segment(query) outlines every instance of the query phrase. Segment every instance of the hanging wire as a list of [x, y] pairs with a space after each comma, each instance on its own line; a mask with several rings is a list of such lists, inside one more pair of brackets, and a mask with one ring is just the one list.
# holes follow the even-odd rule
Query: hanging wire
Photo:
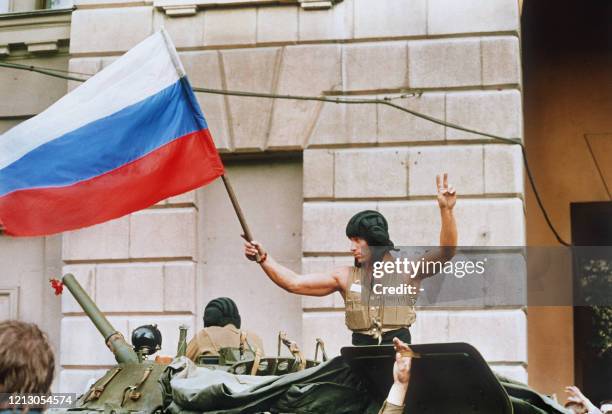
[[58, 70], [60, 69], [45, 68], [29, 65], [25, 65], [16, 63], [4, 62], [0, 62], [0, 67], [5, 67], [20, 70], [26, 70], [31, 71], [58, 78], [63, 79], [71, 80], [81, 82], [85, 82], [87, 78], [93, 76], [88, 74], [81, 74], [87, 77], [85, 79], [61, 74], [62, 73], [70, 74], [75, 72], [66, 71]]
[[[225, 90], [197, 87], [191, 87], [195, 92], [213, 94], [259, 98], [292, 100], [315, 101], [339, 104], [376, 104], [389, 106], [417, 117], [439, 125], [466, 132], [475, 134], [508, 144], [520, 146], [524, 165], [530, 185], [533, 190], [537, 203], [549, 228], [559, 243], [565, 246], [571, 246], [559, 234], [551, 221], [538, 192], [527, 158], [526, 148], [520, 140], [503, 137], [469, 128], [420, 113], [397, 104], [393, 103], [391, 98], [376, 99], [354, 98], [343, 98], [323, 96], [286, 95], [278, 94]], [[0, 62], [0, 66], [20, 70], [27, 70], [58, 78], [80, 82], [85, 82], [88, 78], [76, 77], [68, 74], [77, 74], [89, 77], [94, 76], [80, 73], [7, 62]]]

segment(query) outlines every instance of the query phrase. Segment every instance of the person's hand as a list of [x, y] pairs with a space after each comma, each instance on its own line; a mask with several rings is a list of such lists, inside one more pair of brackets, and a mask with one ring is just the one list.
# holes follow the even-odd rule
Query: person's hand
[[568, 398], [568, 402], [572, 402], [584, 407], [584, 412], [591, 414], [601, 414], [601, 412], [587, 397], [583, 395], [579, 388], [575, 386], [565, 386], [565, 392], [569, 394]]
[[259, 255], [260, 261], [265, 260], [264, 258], [268, 256], [263, 246], [259, 242], [255, 241], [247, 241], [244, 243], [245, 251], [245, 255], [249, 260], [253, 261], [257, 261], [257, 255]]
[[[402, 351], [410, 352], [408, 345], [397, 338], [393, 338], [393, 342], [395, 350], [395, 362], [393, 368], [393, 376], [394, 382], [389, 391], [386, 402], [398, 407], [403, 407], [406, 394], [408, 390], [408, 385], [410, 377], [411, 357], [407, 356], [402, 356]], [[383, 413], [387, 412], [383, 407]]]
[[448, 184], [448, 174], [444, 172], [442, 182], [440, 175], [436, 175], [437, 197], [438, 202], [440, 209], [446, 209], [451, 210], [455, 206], [456, 200], [456, 193], [454, 188]]
[[393, 378], [395, 383], [407, 386], [410, 377], [411, 359], [413, 358], [406, 356], [402, 356], [401, 351], [410, 351], [409, 346], [405, 343], [397, 338], [393, 338], [393, 342], [396, 353], [395, 356], [395, 361], [393, 369]]
[[568, 401], [564, 404], [564, 408], [568, 409], [572, 414], [588, 414], [588, 412], [586, 408], [581, 403], [577, 403], [572, 401]]

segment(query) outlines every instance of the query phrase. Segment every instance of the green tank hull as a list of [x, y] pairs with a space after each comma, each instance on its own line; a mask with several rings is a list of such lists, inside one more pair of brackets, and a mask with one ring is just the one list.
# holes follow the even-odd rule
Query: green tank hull
[[[169, 365], [146, 360], [112, 326], [72, 275], [65, 275], [63, 281], [95, 325], [118, 363], [93, 384], [77, 401], [74, 407], [67, 410], [48, 410], [53, 413], [72, 411], [99, 413], [124, 413], [128, 412], [186, 414], [195, 412], [218, 413], [264, 413], [268, 412], [297, 413], [358, 413], [376, 414], [391, 384], [391, 374], [395, 353], [392, 346], [348, 347], [342, 349], [342, 355], [321, 364], [304, 358], [296, 344], [279, 335], [279, 351], [277, 357], [263, 357], [243, 349], [223, 348], [219, 357], [203, 358], [198, 370], [184, 355], [186, 336], [182, 333], [175, 360]], [[439, 413], [554, 414], [567, 412], [552, 400], [522, 385], [496, 377], [478, 351], [468, 344], [423, 344], [410, 346], [419, 356], [414, 358], [409, 391], [406, 397], [407, 412], [411, 414]], [[285, 358], [280, 356], [281, 341], [289, 348], [294, 357]], [[361, 407], [358, 411], [342, 410], [342, 404]]]

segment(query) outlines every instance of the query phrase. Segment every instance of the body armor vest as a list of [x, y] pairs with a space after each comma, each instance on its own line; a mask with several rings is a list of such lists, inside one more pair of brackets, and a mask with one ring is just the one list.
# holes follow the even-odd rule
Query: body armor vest
[[[383, 332], [400, 328], [409, 327], [416, 319], [416, 314], [414, 306], [408, 304], [408, 300], [400, 300], [398, 304], [390, 304], [386, 303], [380, 299], [380, 295], [375, 295], [370, 287], [364, 286], [364, 283], [370, 283], [364, 268], [352, 267], [350, 272], [348, 288], [345, 299], [345, 321], [346, 325], [351, 331], [378, 336]], [[370, 297], [364, 297], [368, 291]]]

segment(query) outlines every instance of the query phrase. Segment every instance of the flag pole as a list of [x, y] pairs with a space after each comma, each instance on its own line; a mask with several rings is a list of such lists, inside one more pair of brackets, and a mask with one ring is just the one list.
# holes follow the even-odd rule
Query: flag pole
[[[246, 221], [244, 214], [238, 201], [228, 176], [227, 177], [224, 173], [221, 177], [229, 197], [232, 205], [235, 211], [243, 231], [244, 238], [251, 243], [253, 241], [253, 237], [249, 227]], [[256, 256], [256, 262], [260, 260], [259, 253]]]
[[244, 214], [239, 204], [236, 196], [228, 176], [227, 177], [224, 173], [221, 177], [233, 207], [238, 217], [241, 226], [243, 231], [244, 236], [249, 242], [253, 240], [252, 234], [245, 219]]
[[[221, 177], [233, 207], [238, 217], [238, 219], [242, 228], [244, 237], [249, 242], [253, 241], [252, 233], [249, 228], [232, 186], [227, 176], [223, 174]], [[185, 70], [176, 51], [176, 49], [167, 31], [162, 27], [160, 31], [170, 58], [176, 70], [179, 77], [182, 78], [186, 76]], [[259, 263], [260, 258], [260, 254], [256, 254], [256, 259]]]

